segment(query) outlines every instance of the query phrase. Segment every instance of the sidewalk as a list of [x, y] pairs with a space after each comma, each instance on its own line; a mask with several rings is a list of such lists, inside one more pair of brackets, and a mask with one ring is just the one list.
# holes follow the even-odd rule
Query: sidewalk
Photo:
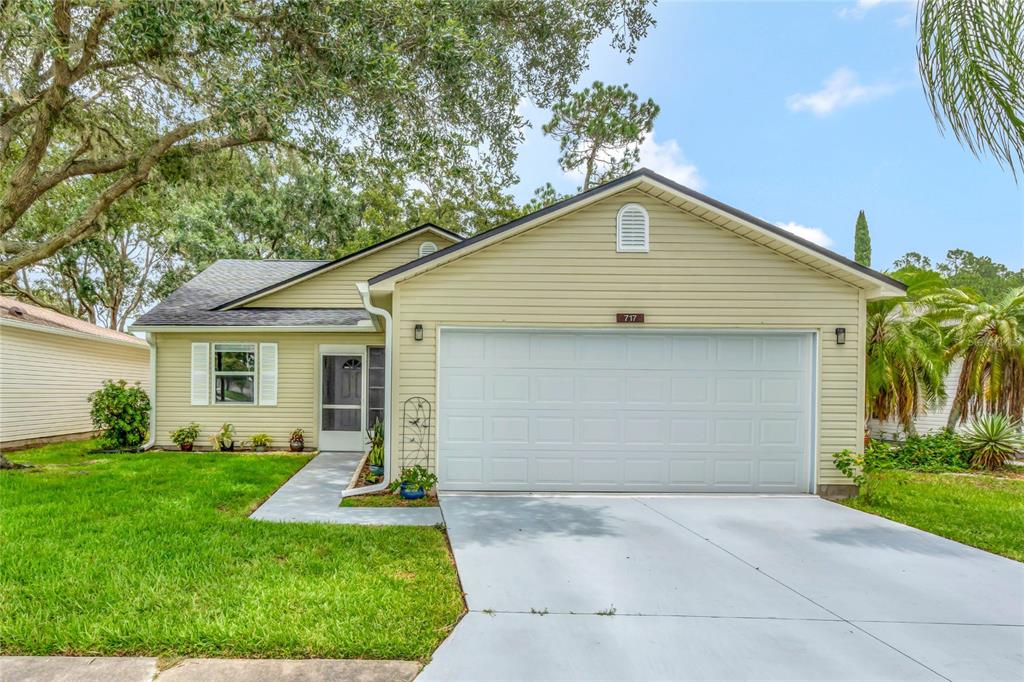
[[363, 456], [358, 452], [323, 452], [317, 455], [250, 515], [250, 519], [283, 522], [315, 522], [341, 524], [431, 526], [443, 523], [440, 507], [339, 507], [343, 492], [348, 486]]
[[294, 660], [244, 659], [189, 659], [167, 660], [138, 657], [17, 657], [0, 657], [0, 679], [4, 682], [154, 682], [300, 682], [328, 680], [343, 682], [409, 682], [419, 672], [421, 665], [414, 661], [316, 659]]

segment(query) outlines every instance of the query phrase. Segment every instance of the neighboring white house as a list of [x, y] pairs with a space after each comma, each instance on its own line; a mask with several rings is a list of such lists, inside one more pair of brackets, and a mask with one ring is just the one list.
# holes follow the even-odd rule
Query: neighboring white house
[[148, 345], [135, 336], [104, 328], [43, 308], [0, 296], [0, 448], [4, 450], [57, 439], [85, 437], [93, 433], [88, 396], [99, 388], [105, 379], [126, 379], [131, 385], [139, 381], [148, 391], [150, 356]]
[[[944, 382], [946, 398], [914, 419], [915, 430], [919, 434], [927, 434], [946, 429], [952, 405], [952, 398], [955, 392], [959, 381], [963, 360], [957, 359], [952, 364]], [[905, 435], [903, 427], [897, 422], [889, 420], [885, 421], [870, 419], [868, 423], [869, 430], [872, 437], [885, 440], [902, 440]]]

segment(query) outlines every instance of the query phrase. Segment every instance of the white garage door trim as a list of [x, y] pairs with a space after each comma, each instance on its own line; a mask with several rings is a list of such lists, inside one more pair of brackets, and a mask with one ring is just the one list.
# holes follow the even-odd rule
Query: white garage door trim
[[[819, 334], [817, 329], [797, 328], [771, 329], [698, 328], [632, 328], [614, 327], [560, 328], [550, 327], [460, 326], [444, 325], [437, 328], [436, 362], [437, 372], [435, 403], [438, 407], [437, 432], [437, 469], [441, 481], [439, 488], [443, 490], [536, 491], [554, 491], [567, 489], [539, 484], [525, 487], [513, 485], [507, 486], [461, 484], [446, 482], [445, 433], [445, 408], [443, 396], [444, 378], [444, 345], [453, 333], [499, 332], [517, 334], [610, 335], [677, 337], [716, 337], [715, 343], [717, 348], [717, 337], [742, 336], [768, 337], [776, 335], [801, 336], [805, 338], [806, 364], [800, 363], [798, 371], [805, 372], [806, 406], [802, 406], [805, 411], [807, 431], [801, 438], [806, 438], [805, 466], [803, 472], [807, 481], [800, 480], [798, 485], [806, 485], [806, 490], [786, 492], [815, 492], [817, 476], [818, 425], [819, 367]], [[652, 485], [627, 485], [612, 486], [606, 489], [627, 492], [672, 492], [680, 489], [670, 485], [666, 488]], [[724, 490], [721, 484], [704, 492], [744, 492], [744, 490]], [[583, 492], [601, 492], [599, 486], [576, 488]], [[767, 490], [750, 490], [749, 492], [764, 494]]]

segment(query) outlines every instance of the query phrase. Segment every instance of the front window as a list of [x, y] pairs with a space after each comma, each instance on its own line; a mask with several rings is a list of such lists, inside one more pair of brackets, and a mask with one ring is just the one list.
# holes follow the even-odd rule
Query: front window
[[214, 344], [214, 379], [215, 399], [216, 403], [228, 403], [251, 404], [255, 403], [256, 345], [245, 343]]

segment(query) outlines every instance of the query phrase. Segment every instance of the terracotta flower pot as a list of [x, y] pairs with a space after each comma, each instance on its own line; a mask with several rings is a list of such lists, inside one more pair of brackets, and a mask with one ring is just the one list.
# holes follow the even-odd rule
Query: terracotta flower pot
[[194, 444], [190, 442], [186, 442], [179, 445], [181, 451], [189, 452], [193, 451]]
[[292, 440], [289, 444], [290, 451], [295, 452], [301, 452], [304, 448], [304, 440]]

